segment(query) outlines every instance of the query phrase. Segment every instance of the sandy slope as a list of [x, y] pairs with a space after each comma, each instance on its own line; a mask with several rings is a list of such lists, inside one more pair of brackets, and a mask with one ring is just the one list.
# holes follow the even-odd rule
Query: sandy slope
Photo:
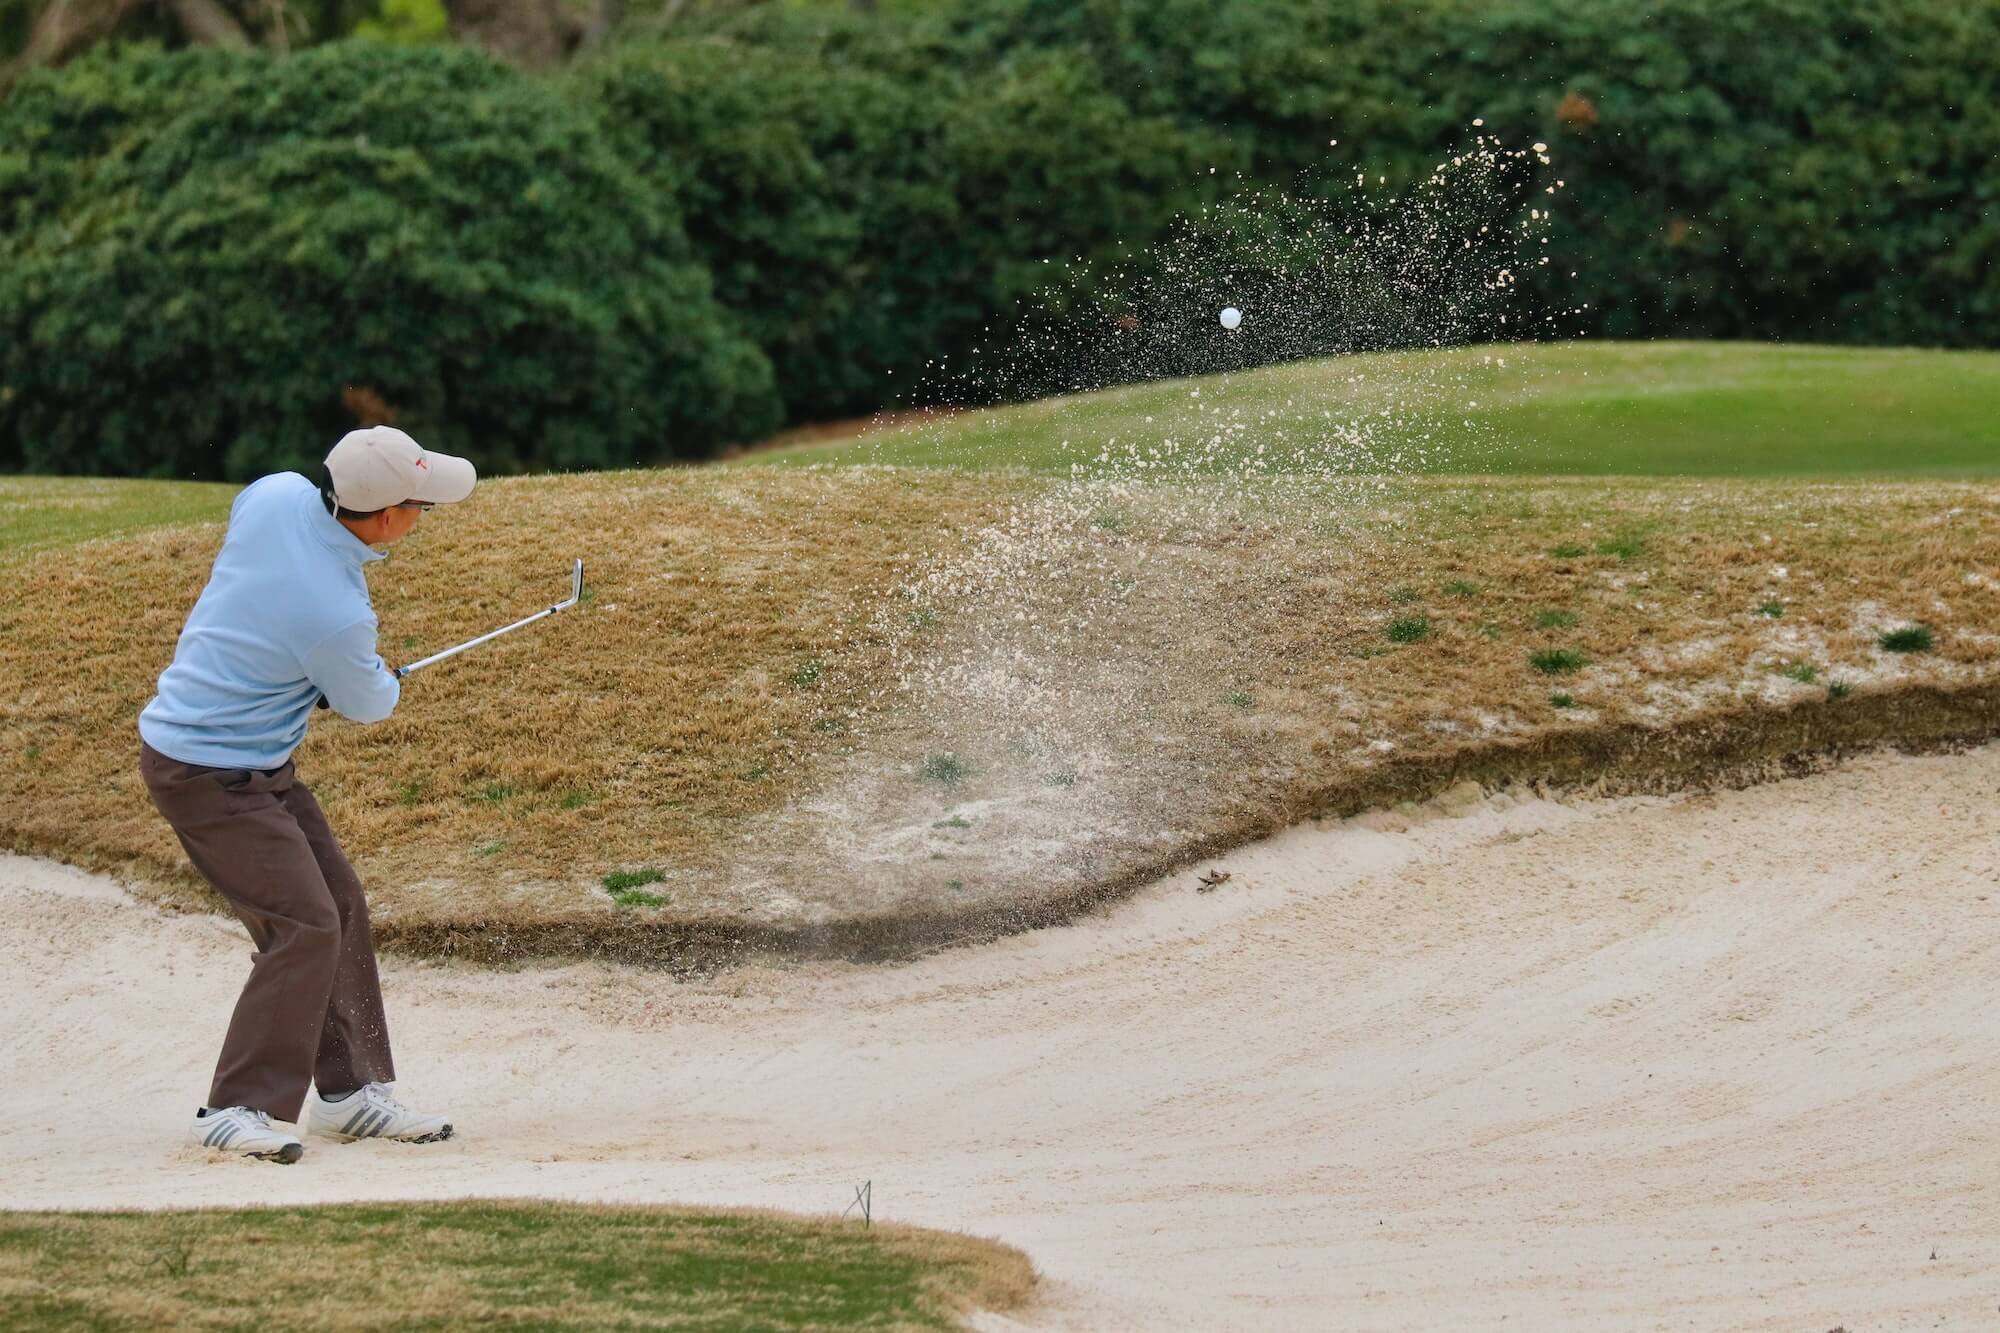
[[1205, 895], [1184, 875], [1093, 921], [896, 968], [742, 972], [702, 985], [593, 965], [497, 974], [394, 961], [386, 972], [408, 1097], [454, 1111], [463, 1136], [446, 1146], [315, 1146], [295, 1168], [211, 1159], [181, 1143], [249, 951], [233, 921], [162, 916], [106, 883], [43, 863], [0, 857], [0, 1205], [53, 1207], [495, 1194], [750, 1203], [836, 1212], [871, 1178], [878, 1215], [994, 1235], [1025, 1247], [1051, 1281], [1038, 1327], [1993, 1328], [2000, 1318], [2000, 745], [1959, 757], [1866, 759], [1829, 774], [1724, 796], [1566, 804], [1493, 797], [1459, 814], [1302, 829], [1219, 861], [1234, 877]]

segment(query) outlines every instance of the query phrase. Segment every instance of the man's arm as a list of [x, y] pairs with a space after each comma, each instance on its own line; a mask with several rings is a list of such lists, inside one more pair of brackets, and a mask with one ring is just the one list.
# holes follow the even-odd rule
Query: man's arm
[[328, 637], [307, 653], [303, 663], [309, 679], [322, 690], [322, 703], [354, 721], [368, 723], [384, 720], [392, 713], [400, 697], [400, 683], [376, 652], [376, 629], [373, 621], [359, 621]]

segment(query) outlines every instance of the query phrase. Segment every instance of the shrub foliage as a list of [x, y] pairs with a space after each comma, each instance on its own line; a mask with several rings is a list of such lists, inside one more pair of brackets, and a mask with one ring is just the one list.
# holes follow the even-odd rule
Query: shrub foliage
[[366, 416], [388, 414], [428, 444], [474, 457], [486, 471], [606, 466], [699, 453], [770, 428], [779, 417], [768, 361], [713, 298], [707, 273], [686, 242], [672, 197], [626, 167], [589, 114], [553, 90], [467, 51], [339, 44], [282, 59], [141, 50], [87, 60], [25, 83], [0, 118], [0, 469], [233, 479], [316, 465], [334, 438]]
[[[1305, 201], [1357, 176], [1407, 189], [1471, 139], [1474, 118], [1510, 145], [1546, 142], [1562, 187], [1543, 265], [1522, 274], [1524, 308], [1567, 311], [1559, 331], [1607, 338], [1712, 337], [1953, 346], [2000, 346], [2000, 222], [1990, 170], [1999, 149], [2000, 7], [1949, 0], [1504, 0], [1472, 6], [1455, 0], [965, 0], [858, 12], [834, 3], [713, 7], [539, 80], [461, 51], [334, 43], [286, 58], [138, 48], [28, 77], [0, 107], [0, 469], [236, 478], [317, 459], [333, 436], [375, 411], [496, 471], [692, 458], [790, 419], [842, 417], [910, 398], [919, 379], [948, 396], [1020, 394], [1343, 348], [1340, 330], [1290, 337], [1307, 323], [1370, 324], [1349, 309], [1281, 311], [1253, 274], [1231, 269], [1227, 297], [1261, 306], [1243, 335], [1192, 340], [1167, 288], [1234, 260], [1186, 251], [1166, 278], [1180, 217], [1242, 190]], [[1063, 320], [1086, 309], [1102, 322], [1131, 290], [1161, 305], [1124, 322], [1173, 335], [1136, 358], [1075, 337]], [[1324, 263], [1318, 236], [1275, 207], [1242, 233], [1292, 272]], [[1470, 327], [1372, 332], [1353, 346], [1490, 337]], [[1505, 211], [1544, 183], [1522, 179], [1487, 201]]]

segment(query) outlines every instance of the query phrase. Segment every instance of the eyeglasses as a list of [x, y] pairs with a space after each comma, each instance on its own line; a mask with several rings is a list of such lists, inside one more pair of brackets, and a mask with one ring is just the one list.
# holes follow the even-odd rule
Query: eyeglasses
[[393, 506], [397, 508], [412, 509], [427, 513], [433, 506], [433, 502], [426, 502], [406, 501]]

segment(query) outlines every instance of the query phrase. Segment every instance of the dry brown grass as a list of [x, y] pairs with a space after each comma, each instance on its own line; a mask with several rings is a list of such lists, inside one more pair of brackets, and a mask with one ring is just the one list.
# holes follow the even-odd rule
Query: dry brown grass
[[276, 1320], [295, 1327], [349, 1330], [465, 1327], [490, 1322], [532, 1327], [938, 1329], [956, 1327], [973, 1310], [1017, 1311], [1035, 1299], [1036, 1278], [1027, 1257], [1011, 1247], [959, 1233], [744, 1209], [699, 1209], [567, 1204], [530, 1199], [139, 1213], [0, 1213], [0, 1318], [10, 1328], [264, 1328]]
[[[1622, 734], [1622, 764], [1680, 725], [1787, 710], [1862, 717], [1889, 693], [1925, 686], [1980, 692], [2000, 678], [2000, 496], [1991, 483], [1847, 484], [1486, 480], [1077, 485], [1015, 475], [866, 470], [612, 473], [490, 482], [463, 511], [440, 511], [370, 574], [388, 660], [406, 660], [505, 622], [558, 592], [570, 557], [589, 562], [586, 607], [412, 678], [397, 716], [367, 729], [321, 716], [296, 758], [363, 876], [391, 945], [493, 958], [556, 951], [700, 962], [758, 943], [863, 954], [1061, 916], [1104, 890], [1362, 793], [1395, 795], [1383, 774], [1465, 771], [1469, 756], [1517, 755], [1485, 778], [1573, 776], [1590, 734]], [[207, 898], [137, 779], [135, 722], [205, 576], [221, 531], [212, 526], [109, 541], [21, 562], [22, 597], [0, 615], [0, 844], [134, 877], [160, 899], [194, 906]], [[659, 867], [662, 907], [618, 907], [597, 885], [608, 870]], [[1909, 620], [1936, 628], [1936, 651], [1902, 658], [1874, 646], [1879, 630]], [[1569, 675], [1536, 672], [1530, 652], [1571, 648], [1589, 663]], [[1430, 629], [1418, 642], [1392, 642], [1390, 622], [1421, 615]], [[1814, 684], [1780, 674], [1804, 661]]]

